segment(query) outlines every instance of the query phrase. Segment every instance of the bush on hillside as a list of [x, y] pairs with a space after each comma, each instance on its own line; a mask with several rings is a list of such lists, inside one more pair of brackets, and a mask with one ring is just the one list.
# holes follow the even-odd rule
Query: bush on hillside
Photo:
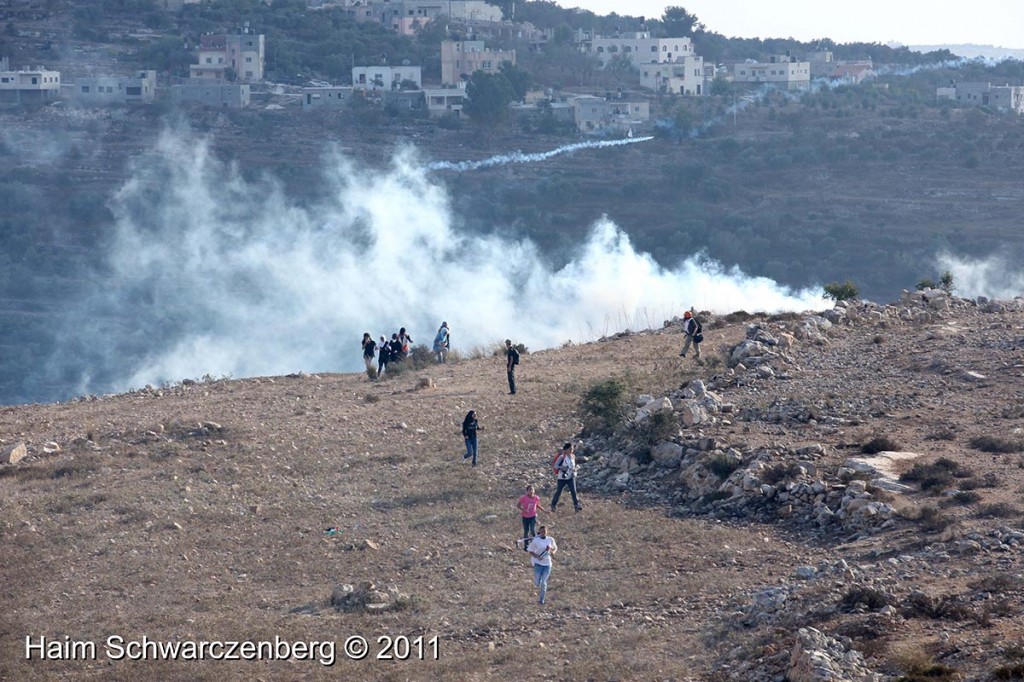
[[583, 417], [585, 428], [596, 433], [611, 433], [624, 422], [626, 414], [626, 386], [617, 379], [607, 379], [593, 384], [586, 392], [582, 398], [579, 409]]

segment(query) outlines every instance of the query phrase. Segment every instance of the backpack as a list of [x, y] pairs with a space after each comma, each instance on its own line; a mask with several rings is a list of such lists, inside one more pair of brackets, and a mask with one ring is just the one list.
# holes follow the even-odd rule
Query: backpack
[[519, 364], [520, 359], [520, 355], [518, 351], [515, 347], [511, 347], [510, 352], [512, 360], [512, 365], [515, 366]]
[[560, 462], [562, 455], [562, 450], [557, 450], [553, 462], [553, 471], [555, 475], [558, 475], [560, 467]]

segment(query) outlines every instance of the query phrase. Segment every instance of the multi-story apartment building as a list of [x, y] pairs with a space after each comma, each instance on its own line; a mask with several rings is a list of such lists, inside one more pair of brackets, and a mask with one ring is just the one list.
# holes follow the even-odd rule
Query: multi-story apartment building
[[768, 62], [749, 62], [735, 63], [730, 66], [733, 82], [751, 84], [770, 84], [790, 90], [807, 88], [810, 84], [810, 62], [799, 62], [794, 58], [787, 55], [771, 56]]
[[462, 85], [475, 71], [482, 71], [493, 74], [499, 71], [501, 63], [506, 61], [516, 64], [516, 50], [507, 51], [501, 50], [490, 50], [486, 48], [484, 41], [454, 41], [446, 40], [441, 43], [441, 61], [442, 85]]
[[133, 102], [151, 102], [155, 99], [156, 85], [156, 72], [152, 70], [138, 71], [133, 77], [113, 76], [99, 76], [75, 79], [72, 89], [72, 98], [78, 103], [88, 105], [121, 105]]
[[60, 72], [47, 70], [41, 66], [19, 70], [10, 70], [5, 59], [0, 75], [0, 103], [17, 104], [36, 104], [54, 101], [60, 98], [61, 90]]
[[239, 34], [209, 34], [201, 36], [198, 51], [199, 63], [190, 66], [190, 78], [220, 81], [233, 80], [244, 82], [257, 82], [263, 79], [265, 64], [265, 35], [252, 33], [246, 28]]
[[625, 58], [638, 67], [642, 64], [674, 62], [695, 54], [692, 42], [689, 37], [669, 38], [652, 38], [649, 32], [628, 32], [615, 37], [594, 37], [581, 43], [582, 50], [598, 59], [603, 67], [618, 55]]
[[692, 54], [674, 62], [663, 62], [638, 65], [641, 86], [662, 93], [673, 93], [683, 95], [699, 95], [706, 94], [706, 77], [705, 68], [702, 57]]
[[353, 88], [367, 90], [399, 90], [402, 82], [407, 81], [415, 83], [415, 89], [422, 89], [421, 66], [376, 66], [374, 67], [353, 67], [352, 72]]

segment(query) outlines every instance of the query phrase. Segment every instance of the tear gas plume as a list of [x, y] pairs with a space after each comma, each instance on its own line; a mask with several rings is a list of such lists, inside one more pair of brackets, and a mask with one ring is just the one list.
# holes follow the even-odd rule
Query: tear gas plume
[[982, 296], [992, 299], [1010, 299], [1024, 294], [1024, 270], [1012, 264], [1005, 258], [997, 256], [977, 259], [960, 257], [945, 252], [937, 257], [939, 272], [948, 272], [952, 275], [955, 295], [971, 299]]
[[695, 257], [668, 270], [635, 249], [628, 237], [606, 218], [595, 223], [587, 240], [563, 267], [551, 268], [532, 243], [464, 232], [450, 207], [448, 195], [410, 149], [398, 153], [385, 171], [368, 170], [335, 153], [324, 159], [332, 195], [317, 205], [299, 205], [271, 181], [250, 182], [212, 156], [203, 141], [168, 132], [111, 201], [117, 224], [108, 261], [67, 315], [50, 368], [82, 393], [106, 392], [196, 377], [276, 375], [298, 371], [351, 371], [361, 368], [359, 341], [363, 331], [388, 336], [405, 325], [416, 343], [430, 344], [442, 319], [450, 323], [455, 348], [466, 350], [510, 337], [536, 350], [570, 341], [587, 341], [623, 328], [660, 327], [663, 320], [692, 307], [726, 313], [737, 309], [774, 311], [825, 308], [819, 291], [792, 291], [766, 280]]
[[462, 172], [517, 163], [531, 163], [543, 161], [556, 156], [585, 149], [596, 149], [613, 147], [648, 141], [654, 137], [641, 137], [639, 138], [627, 138], [612, 140], [590, 141], [566, 145], [546, 152], [526, 154], [519, 152], [494, 156], [477, 161], [448, 162], [444, 161], [431, 163], [426, 166], [427, 170], [451, 170]]

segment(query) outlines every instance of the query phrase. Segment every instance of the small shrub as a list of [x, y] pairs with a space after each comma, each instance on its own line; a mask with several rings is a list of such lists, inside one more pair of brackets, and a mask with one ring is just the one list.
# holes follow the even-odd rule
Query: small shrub
[[849, 610], [854, 610], [859, 606], [863, 606], [872, 611], [880, 609], [892, 603], [893, 599], [890, 595], [880, 590], [874, 588], [862, 586], [856, 586], [850, 588], [844, 596], [841, 602], [843, 606]]
[[646, 419], [638, 423], [634, 430], [634, 434], [639, 441], [648, 446], [652, 446], [661, 441], [668, 440], [679, 433], [679, 424], [672, 412], [666, 410], [653, 413]]
[[969, 442], [970, 447], [984, 452], [995, 453], [1015, 453], [1024, 451], [1024, 444], [1019, 440], [1015, 440], [990, 436], [980, 436], [971, 439]]
[[431, 366], [437, 364], [435, 355], [430, 347], [422, 344], [412, 346], [405, 362], [415, 370], [421, 370]]
[[925, 436], [924, 439], [927, 440], [953, 441], [956, 437], [954, 432], [949, 427], [944, 427]]
[[992, 674], [993, 679], [998, 680], [1024, 680], [1024, 663], [1016, 663], [1002, 666], [995, 669]]
[[620, 426], [625, 420], [626, 408], [626, 388], [622, 382], [616, 379], [606, 379], [592, 385], [583, 396], [580, 405], [580, 410], [587, 428], [599, 433], [610, 433]]
[[401, 376], [406, 373], [411, 369], [405, 361], [392, 361], [387, 364], [384, 374], [384, 379], [396, 378]]
[[980, 501], [981, 497], [979, 493], [972, 491], [964, 491], [962, 490], [957, 492], [946, 500], [943, 504], [948, 506], [957, 505], [967, 506]]
[[926, 506], [921, 509], [918, 520], [923, 530], [930, 532], [939, 532], [944, 530], [950, 526], [952, 522], [950, 518], [943, 514], [937, 507], [931, 506]]
[[899, 444], [887, 437], [883, 436], [876, 436], [862, 446], [861, 451], [865, 454], [876, 454], [885, 451], [898, 451], [901, 449]]
[[969, 587], [974, 590], [999, 594], [1008, 591], [1017, 589], [1021, 587], [1022, 581], [1019, 577], [1003, 573], [998, 573], [983, 577], [969, 584]]
[[908, 670], [905, 675], [897, 678], [897, 682], [954, 682], [961, 679], [958, 671], [954, 668], [938, 663], [929, 663], [919, 667], [914, 667]]
[[380, 397], [375, 394], [366, 394], [364, 397], [364, 402], [370, 404], [376, 403], [380, 401]]
[[708, 493], [701, 498], [704, 503], [711, 503], [729, 498], [733, 495], [726, 491], [715, 491]]
[[994, 503], [981, 506], [977, 512], [977, 516], [983, 518], [1012, 518], [1020, 516], [1020, 510], [1011, 504], [1005, 503]]
[[725, 322], [731, 324], [745, 322], [753, 318], [753, 315], [743, 310], [735, 311], [726, 315], [722, 318]]
[[719, 454], [712, 457], [707, 463], [707, 468], [718, 477], [723, 480], [727, 479], [730, 475], [740, 467], [742, 463], [723, 454]]

